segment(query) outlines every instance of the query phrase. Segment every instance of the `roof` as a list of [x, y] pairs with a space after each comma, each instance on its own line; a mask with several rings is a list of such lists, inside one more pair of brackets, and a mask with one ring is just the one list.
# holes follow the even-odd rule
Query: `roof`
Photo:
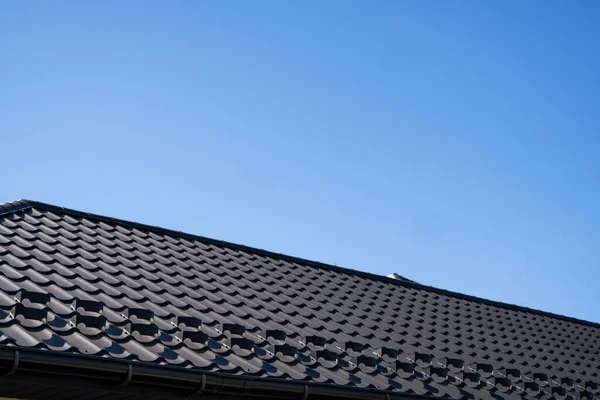
[[44, 365], [61, 365], [71, 375], [84, 368], [113, 373], [126, 384], [146, 378], [145, 384], [197, 381], [202, 390], [211, 385], [243, 390], [243, 394], [290, 392], [293, 398], [309, 398], [313, 394], [361, 398], [444, 397], [453, 399], [556, 398], [596, 398], [600, 381], [600, 324], [593, 323], [433, 288], [402, 278], [392, 278], [346, 269], [226, 242], [20, 199], [0, 206], [0, 357], [11, 374], [21, 368], [38, 373]]

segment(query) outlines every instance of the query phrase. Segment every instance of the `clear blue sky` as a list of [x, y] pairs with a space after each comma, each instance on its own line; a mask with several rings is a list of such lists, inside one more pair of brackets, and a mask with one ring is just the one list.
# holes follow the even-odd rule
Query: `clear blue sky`
[[7, 2], [0, 4], [0, 202], [26, 198], [190, 232], [380, 274], [399, 273], [424, 284], [600, 322], [600, 3], [596, 1], [492, 2], [488, 1], [162, 2]]

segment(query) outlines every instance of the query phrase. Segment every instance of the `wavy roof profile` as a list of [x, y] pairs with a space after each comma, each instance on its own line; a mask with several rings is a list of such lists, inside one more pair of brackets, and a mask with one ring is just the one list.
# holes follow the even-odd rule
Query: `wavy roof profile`
[[[181, 385], [198, 381], [198, 394], [211, 390], [248, 395], [299, 398], [325, 397], [370, 398], [440, 397], [457, 399], [559, 398], [590, 399], [598, 397], [600, 378], [600, 324], [486, 300], [425, 286], [403, 278], [388, 278], [193, 235], [76, 211], [28, 200], [0, 204], [0, 354], [8, 373], [81, 374], [81, 368], [96, 368], [118, 382], [110, 390], [136, 383], [170, 388], [162, 398], [189, 396], [190, 388]], [[24, 385], [4, 390], [0, 384], [0, 395], [37, 398], [61, 398], [65, 391], [48, 391], [51, 381], [41, 390]], [[121, 392], [122, 399], [134, 394]]]

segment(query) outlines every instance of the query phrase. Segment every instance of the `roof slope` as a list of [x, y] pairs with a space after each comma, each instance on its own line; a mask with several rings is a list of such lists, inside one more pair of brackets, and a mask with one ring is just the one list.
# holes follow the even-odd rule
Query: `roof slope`
[[595, 398], [600, 380], [600, 325], [444, 291], [406, 281], [362, 273], [210, 239], [66, 209], [31, 201], [19, 201], [0, 205], [0, 346], [11, 348], [32, 348], [57, 353], [65, 352], [228, 374], [337, 385], [419, 395], [487, 399], [523, 397]]

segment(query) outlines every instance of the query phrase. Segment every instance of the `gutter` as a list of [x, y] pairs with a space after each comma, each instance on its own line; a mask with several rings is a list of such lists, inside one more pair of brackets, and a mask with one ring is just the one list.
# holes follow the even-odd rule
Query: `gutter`
[[34, 374], [37, 379], [47, 378], [48, 382], [60, 386], [61, 379], [82, 381], [83, 389], [98, 390], [113, 392], [125, 392], [140, 395], [162, 391], [161, 396], [177, 399], [198, 399], [205, 395], [239, 396], [250, 397], [307, 400], [314, 398], [369, 400], [398, 400], [437, 399], [433, 396], [422, 396], [370, 389], [271, 378], [253, 377], [201, 371], [186, 368], [81, 355], [60, 353], [48, 351], [0, 346], [0, 363], [5, 367], [0, 372], [0, 379], [8, 382], [22, 374]]

